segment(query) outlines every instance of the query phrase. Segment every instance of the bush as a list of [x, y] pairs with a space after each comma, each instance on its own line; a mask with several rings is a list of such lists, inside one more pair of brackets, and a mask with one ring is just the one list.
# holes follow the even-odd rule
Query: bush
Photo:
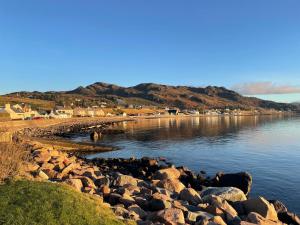
[[0, 183], [7, 179], [14, 177], [18, 172], [21, 166], [23, 161], [26, 160], [27, 156], [26, 151], [20, 146], [13, 143], [0, 143]]
[[100, 200], [90, 195], [80, 193], [75, 191], [69, 187], [64, 185], [47, 182], [19, 181], [15, 182], [11, 182], [4, 185], [0, 186], [0, 224], [3, 225], [105, 225], [122, 225], [124, 223], [116, 219], [114, 215], [110, 209], [103, 206]]

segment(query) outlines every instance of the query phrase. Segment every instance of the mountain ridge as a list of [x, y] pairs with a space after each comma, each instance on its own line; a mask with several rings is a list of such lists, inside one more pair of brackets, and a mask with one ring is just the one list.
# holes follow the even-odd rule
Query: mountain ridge
[[53, 101], [60, 105], [67, 105], [75, 101], [81, 101], [83, 106], [87, 106], [100, 104], [102, 102], [106, 102], [112, 105], [120, 104], [127, 105], [131, 104], [140, 105], [168, 107], [176, 107], [182, 109], [187, 109], [202, 108], [206, 109], [215, 108], [234, 108], [249, 109], [258, 108], [284, 110], [296, 110], [295, 106], [291, 104], [279, 103], [260, 99], [253, 97], [245, 97], [234, 91], [224, 87], [212, 86], [203, 87], [185, 86], [176, 86], [152, 83], [141, 83], [134, 86], [126, 87], [116, 85], [102, 82], [96, 82], [86, 86], [81, 86], [69, 91], [26, 92], [17, 92], [6, 95], [7, 96], [15, 96]]

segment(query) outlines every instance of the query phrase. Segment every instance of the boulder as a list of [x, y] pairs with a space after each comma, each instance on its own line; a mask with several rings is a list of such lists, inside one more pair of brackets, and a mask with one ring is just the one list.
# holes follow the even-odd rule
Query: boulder
[[166, 179], [178, 179], [180, 176], [180, 171], [175, 168], [170, 167], [172, 168], [167, 168], [156, 171], [157, 172], [153, 175], [153, 179], [161, 180]]
[[131, 205], [135, 204], [135, 200], [129, 195], [127, 194], [123, 194], [123, 195], [119, 200], [119, 202], [125, 205], [125, 207], [129, 207]]
[[250, 192], [252, 184], [252, 177], [249, 173], [245, 172], [241, 172], [239, 173], [225, 174], [221, 173], [217, 174], [213, 181], [213, 186], [222, 187], [234, 187], [238, 188], [243, 191], [245, 195], [248, 195]]
[[277, 213], [283, 212], [287, 212], [288, 211], [286, 206], [281, 202], [277, 200], [271, 200], [269, 201], [272, 205], [273, 204], [274, 207]]
[[147, 213], [139, 206], [135, 204], [136, 205], [132, 205], [128, 207], [129, 212], [133, 211], [134, 212], [139, 215], [140, 218], [143, 219], [147, 216]]
[[127, 184], [128, 184], [132, 185], [137, 186], [137, 179], [134, 178], [134, 177], [127, 175], [120, 174], [117, 178], [115, 184], [117, 186], [123, 186]]
[[209, 220], [215, 224], [222, 225], [227, 225], [222, 218], [223, 217], [218, 216], [215, 216]]
[[71, 179], [67, 179], [65, 182], [69, 185], [76, 189], [77, 191], [81, 191], [83, 187], [83, 185], [80, 179], [76, 179], [70, 178]]
[[58, 175], [57, 178], [60, 179], [61, 179], [67, 175], [68, 173], [77, 168], [81, 166], [80, 165], [76, 163], [72, 163], [70, 164], [63, 169]]
[[225, 200], [221, 198], [216, 196], [212, 196], [211, 201], [210, 199], [210, 204], [205, 210], [208, 212], [213, 214], [217, 216], [221, 216], [226, 222], [232, 221], [234, 218], [238, 216], [238, 215], [234, 208]]
[[180, 193], [180, 199], [183, 200], [187, 201], [191, 204], [193, 205], [197, 205], [201, 203], [202, 201], [200, 195], [192, 188], [187, 188], [183, 189]]
[[114, 206], [116, 207], [112, 207], [112, 209], [117, 216], [120, 216], [124, 218], [128, 218], [129, 216], [129, 211], [126, 209], [120, 206]]
[[116, 205], [120, 202], [118, 201], [123, 197], [119, 194], [115, 193], [110, 193], [109, 195], [108, 202], [112, 205]]
[[47, 174], [41, 170], [39, 170], [37, 174], [39, 178], [43, 179], [44, 180], [48, 180], [49, 178]]
[[88, 187], [93, 188], [95, 189], [96, 187], [93, 181], [93, 180], [88, 177], [82, 177], [80, 178], [84, 187]]
[[234, 202], [237, 201], [243, 201], [247, 199], [244, 193], [244, 192], [237, 188], [233, 187], [208, 187], [201, 192], [201, 196], [203, 200], [204, 201], [212, 195], [219, 196], [219, 197], [228, 201]]
[[248, 214], [247, 219], [248, 222], [261, 225], [285, 225], [281, 222], [279, 221], [276, 221], [270, 220], [255, 212], [252, 212]]
[[171, 206], [170, 197], [159, 193], [155, 193], [152, 197], [148, 204], [148, 207], [150, 211], [157, 211], [172, 207]]
[[197, 211], [193, 212], [189, 211], [186, 214], [186, 220], [189, 222], [193, 222], [191, 223], [206, 219], [208, 220], [212, 218], [213, 218], [214, 215], [211, 214], [206, 212], [201, 211]]
[[180, 209], [174, 208], [170, 208], [168, 209], [162, 210], [157, 213], [157, 217], [159, 221], [167, 225], [172, 225], [185, 224], [184, 214], [183, 213]]
[[108, 185], [103, 185], [100, 189], [100, 190], [103, 194], [103, 196], [106, 196], [110, 194], [111, 192], [111, 191]]
[[255, 212], [259, 214], [268, 220], [278, 221], [278, 218], [277, 213], [273, 205], [267, 201], [267, 200], [262, 197], [257, 197], [259, 198], [255, 198], [249, 199], [243, 202], [243, 205], [246, 212], [246, 214], [248, 214], [252, 212]]
[[279, 220], [284, 223], [287, 224], [300, 225], [300, 218], [295, 214], [287, 211], [285, 212], [279, 212], [278, 215]]
[[36, 150], [36, 152], [35, 150], [33, 154], [34, 156], [34, 160], [38, 163], [47, 163], [51, 158], [51, 156], [49, 152], [48, 151], [44, 151]]
[[95, 184], [95, 185], [100, 187], [100, 186], [104, 185], [108, 185], [109, 187], [110, 182], [109, 178], [108, 178], [104, 176], [99, 176], [98, 178], [97, 176], [97, 180], [96, 178], [94, 182]]
[[185, 187], [178, 179], [166, 179], [159, 181], [157, 184], [158, 187], [164, 188], [169, 191], [174, 192], [179, 194]]

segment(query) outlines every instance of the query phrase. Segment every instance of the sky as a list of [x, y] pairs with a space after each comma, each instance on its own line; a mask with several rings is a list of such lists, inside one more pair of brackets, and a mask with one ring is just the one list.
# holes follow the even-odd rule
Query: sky
[[108, 1], [94, 0], [25, 0], [0, 0], [0, 94], [24, 90], [28, 91], [69, 90], [88, 85], [98, 81], [127, 86], [148, 82], [176, 85], [204, 86], [211, 85], [222, 86], [236, 90], [245, 95], [255, 95], [286, 102], [300, 101], [300, 0], [225, 0], [212, 0], [208, 1], [196, 0], [185, 1], [173, 0], [112, 0]]

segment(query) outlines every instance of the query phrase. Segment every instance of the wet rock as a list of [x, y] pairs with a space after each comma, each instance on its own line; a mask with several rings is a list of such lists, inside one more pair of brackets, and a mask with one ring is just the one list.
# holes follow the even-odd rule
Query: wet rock
[[204, 202], [206, 200], [204, 199], [212, 195], [218, 196], [226, 200], [233, 202], [238, 201], [242, 201], [247, 199], [245, 195], [240, 189], [233, 187], [208, 187], [201, 192], [201, 196], [203, 199]]
[[201, 203], [202, 201], [200, 195], [192, 188], [187, 188], [183, 189], [180, 193], [180, 199], [183, 200], [187, 201], [191, 204], [193, 205], [197, 205]]
[[276, 212], [274, 206], [265, 199], [262, 197], [257, 197], [259, 198], [255, 198], [249, 199], [243, 202], [243, 205], [246, 212], [248, 214], [252, 212], [255, 212], [259, 214], [268, 220], [278, 221], [277, 213]]
[[234, 187], [238, 188], [243, 191], [245, 195], [248, 195], [250, 192], [252, 184], [252, 177], [249, 173], [245, 172], [241, 172], [239, 173], [225, 174], [221, 173], [217, 174], [213, 181], [213, 182], [212, 186], [223, 187]]
[[286, 212], [288, 211], [286, 206], [281, 202], [277, 200], [271, 200], [269, 201], [272, 205], [273, 204], [274, 207], [277, 213], [282, 212]]
[[158, 187], [164, 188], [169, 191], [174, 192], [179, 194], [185, 187], [178, 179], [166, 179], [159, 181], [157, 184]]
[[278, 215], [279, 220], [284, 223], [287, 224], [300, 225], [300, 218], [294, 213], [292, 213], [287, 211], [285, 212], [279, 212]]

